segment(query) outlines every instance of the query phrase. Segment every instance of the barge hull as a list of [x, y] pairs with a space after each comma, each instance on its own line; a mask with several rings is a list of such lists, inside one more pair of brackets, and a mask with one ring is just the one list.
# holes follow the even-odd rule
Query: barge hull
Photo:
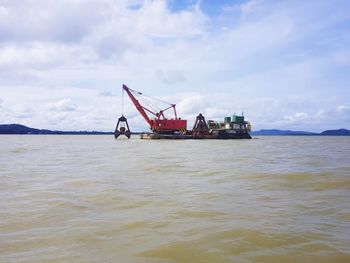
[[230, 134], [210, 135], [203, 135], [197, 136], [185, 134], [163, 134], [149, 133], [145, 133], [140, 135], [141, 140], [142, 139], [161, 139], [176, 140], [197, 139], [219, 139], [223, 140], [232, 139], [251, 139], [251, 136], [248, 134]]

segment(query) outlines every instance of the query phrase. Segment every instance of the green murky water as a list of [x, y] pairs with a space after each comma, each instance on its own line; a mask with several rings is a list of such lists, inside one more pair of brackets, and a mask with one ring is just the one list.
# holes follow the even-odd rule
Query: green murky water
[[0, 262], [213, 262], [350, 262], [350, 137], [261, 137], [257, 139], [221, 141], [210, 140], [152, 141], [135, 139], [114, 141], [113, 136], [0, 136]]

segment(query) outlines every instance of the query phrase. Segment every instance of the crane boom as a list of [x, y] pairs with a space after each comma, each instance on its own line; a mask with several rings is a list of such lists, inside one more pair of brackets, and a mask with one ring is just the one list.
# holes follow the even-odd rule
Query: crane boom
[[[136, 108], [146, 121], [150, 126], [152, 126], [152, 122], [151, 120], [146, 113], [144, 108], [138, 101], [130, 91], [131, 89], [127, 87], [127, 86], [123, 84], [123, 90], [125, 90], [133, 103], [134, 104]], [[149, 111], [148, 108], [147, 111]], [[153, 111], [152, 113], [154, 114]]]

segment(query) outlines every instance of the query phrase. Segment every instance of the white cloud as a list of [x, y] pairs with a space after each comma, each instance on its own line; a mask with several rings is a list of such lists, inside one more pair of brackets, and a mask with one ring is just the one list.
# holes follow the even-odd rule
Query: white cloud
[[50, 0], [46, 1], [26, 0], [21, 1], [8, 1], [2, 4], [1, 9], [5, 15], [0, 18], [0, 30], [3, 42], [41, 41], [64, 42], [78, 42], [87, 34], [91, 31], [95, 24], [101, 23], [104, 19], [103, 13], [109, 1], [102, 1], [98, 4], [94, 1], [71, 1], [67, 0], [57, 1]]
[[[52, 1], [25, 0], [21, 1], [3, 1], [0, 5], [0, 82], [2, 119], [11, 122], [25, 120], [34, 125], [47, 126], [66, 129], [109, 129], [113, 126], [121, 110], [119, 93], [122, 83], [130, 84], [131, 88], [177, 103], [177, 108], [182, 117], [191, 120], [200, 112], [206, 114], [206, 118], [220, 118], [244, 111], [255, 127], [267, 128], [294, 125], [315, 129], [319, 126], [324, 126], [324, 116], [332, 114], [339, 124], [350, 125], [347, 121], [350, 92], [348, 88], [350, 40], [342, 24], [350, 18], [346, 2], [339, 0], [333, 3], [327, 1], [307, 2], [284, 1], [280, 2], [254, 0], [228, 8], [216, 18], [203, 13], [199, 3], [175, 12], [170, 11], [168, 1], [114, 1], [110, 0], [96, 1]], [[147, 127], [132, 105], [125, 105], [125, 111], [138, 129]], [[36, 104], [32, 111], [27, 110]]]
[[241, 4], [241, 11], [243, 15], [248, 15], [254, 13], [254, 11], [255, 11], [260, 8], [263, 3], [263, 1], [261, 0], [251, 0], [243, 4]]
[[116, 96], [110, 91], [103, 91], [101, 92], [97, 95], [104, 97], [111, 97]]
[[76, 103], [75, 105], [70, 98], [65, 98], [60, 100], [55, 103], [54, 103], [49, 106], [49, 110], [54, 111], [65, 112], [76, 111], [77, 109]]
[[339, 112], [343, 113], [344, 112], [350, 112], [350, 107], [345, 105], [339, 105], [338, 107], [337, 105], [336, 111]]
[[178, 103], [177, 104], [177, 108], [181, 114], [195, 114], [205, 108], [205, 103], [204, 98], [202, 95], [198, 94], [188, 94], [188, 95]]
[[340, 106], [334, 108], [332, 107], [327, 107], [327, 109], [320, 109], [316, 111], [308, 113], [304, 112], [297, 112], [291, 115], [286, 115], [280, 118], [275, 121], [276, 127], [290, 127], [296, 129], [302, 128], [307, 130], [320, 132], [326, 129], [334, 129], [342, 127], [347, 127], [350, 123], [350, 108], [341, 104]]
[[155, 74], [155, 76], [157, 79], [161, 79], [164, 83], [168, 84], [172, 84], [184, 82], [186, 79], [184, 73], [179, 70], [169, 71], [170, 72], [165, 72], [162, 70], [157, 70]]
[[[75, 47], [59, 44], [49, 43], [51, 44], [36, 42], [28, 44], [22, 45], [15, 44], [17, 45], [12, 44], [3, 46], [0, 50], [0, 69], [5, 70], [11, 70], [9, 69], [17, 70], [21, 68], [30, 69], [36, 68], [37, 69], [45, 69], [59, 66], [64, 63], [72, 59], [77, 52]], [[76, 59], [79, 57], [75, 57]]]
[[146, 1], [140, 11], [137, 15], [136, 21], [137, 29], [138, 29], [145, 34], [152, 37], [170, 38], [179, 37], [189, 37], [203, 34], [202, 33], [202, 28], [206, 18], [197, 7], [192, 10], [185, 10], [178, 13], [171, 13], [168, 8], [166, 1], [156, 0], [154, 1]]
[[307, 113], [303, 112], [298, 112], [293, 115], [291, 116], [284, 116], [283, 119], [289, 122], [296, 122], [303, 121], [309, 118], [309, 115]]

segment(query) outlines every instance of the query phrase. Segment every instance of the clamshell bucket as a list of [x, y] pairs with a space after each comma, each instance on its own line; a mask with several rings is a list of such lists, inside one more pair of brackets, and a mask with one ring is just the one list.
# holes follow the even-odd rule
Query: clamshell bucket
[[194, 136], [199, 136], [208, 135], [209, 133], [209, 129], [205, 120], [205, 117], [201, 114], [199, 114], [196, 118], [196, 120], [194, 126], [192, 130]]
[[131, 135], [131, 134], [129, 126], [127, 120], [124, 116], [121, 116], [118, 120], [114, 134], [116, 139], [121, 135], [125, 135], [129, 140]]

